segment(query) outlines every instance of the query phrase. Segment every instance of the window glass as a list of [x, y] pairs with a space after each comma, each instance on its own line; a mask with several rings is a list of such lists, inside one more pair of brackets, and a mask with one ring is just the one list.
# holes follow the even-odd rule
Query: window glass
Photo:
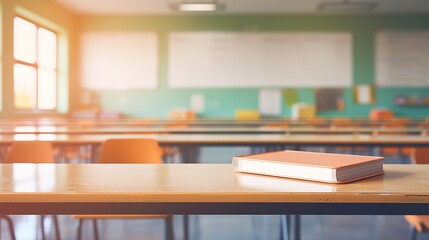
[[14, 89], [15, 107], [22, 109], [30, 109], [36, 107], [36, 68], [20, 64], [14, 64]]
[[14, 22], [14, 56], [15, 60], [14, 71], [14, 100], [15, 108], [25, 110], [55, 110], [57, 106], [57, 34], [37, 24], [26, 20], [19, 17], [15, 17]]
[[16, 60], [18, 60], [30, 63], [35, 63], [36, 59], [37, 29], [36, 25], [21, 18], [15, 16], [14, 23], [14, 56]]
[[52, 32], [43, 28], [39, 28], [38, 33], [38, 63], [39, 67], [51, 68], [55, 68], [57, 63], [56, 64], [57, 56], [57, 39], [56, 34]]
[[56, 108], [56, 72], [53, 70], [40, 68], [38, 72], [38, 87], [39, 91], [38, 98], [38, 104], [40, 109], [51, 110]]

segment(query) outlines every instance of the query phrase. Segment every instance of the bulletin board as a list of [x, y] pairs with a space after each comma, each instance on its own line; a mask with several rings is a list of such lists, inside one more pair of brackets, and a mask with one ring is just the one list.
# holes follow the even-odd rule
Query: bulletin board
[[157, 87], [158, 83], [158, 39], [156, 33], [146, 32], [87, 32], [82, 34], [81, 41], [82, 50], [81, 55], [81, 65], [82, 73], [81, 78], [83, 88], [91, 90], [121, 90], [144, 89], [153, 89]]
[[334, 88], [325, 88], [323, 89], [316, 89], [316, 106], [317, 112], [330, 111], [340, 111], [344, 110], [344, 102], [343, 91], [342, 89]]
[[169, 35], [168, 48], [168, 85], [174, 88], [239, 87], [352, 87], [352, 38], [350, 33], [344, 32], [244, 32], [174, 32]]

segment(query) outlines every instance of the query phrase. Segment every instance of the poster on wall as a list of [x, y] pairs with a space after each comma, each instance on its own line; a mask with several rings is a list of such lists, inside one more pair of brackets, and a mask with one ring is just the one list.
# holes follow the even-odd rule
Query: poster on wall
[[259, 93], [259, 111], [262, 115], [271, 116], [279, 116], [281, 115], [282, 107], [282, 94], [281, 90], [260, 90]]
[[374, 85], [368, 84], [364, 84], [360, 85], [356, 85], [353, 89], [355, 102], [358, 104], [373, 104], [375, 101], [375, 92]]

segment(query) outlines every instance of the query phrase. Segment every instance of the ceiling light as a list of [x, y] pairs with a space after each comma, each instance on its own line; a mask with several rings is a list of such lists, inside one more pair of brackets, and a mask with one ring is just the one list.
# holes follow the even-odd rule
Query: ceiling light
[[224, 5], [219, 3], [218, 2], [214, 0], [206, 1], [201, 0], [199, 1], [183, 1], [179, 3], [175, 3], [171, 5], [172, 9], [180, 11], [193, 12], [205, 12], [222, 10], [224, 9]]
[[377, 7], [378, 3], [374, 2], [365, 2], [359, 1], [361, 2], [352, 2], [348, 0], [345, 0], [341, 2], [321, 2], [318, 8], [321, 11], [339, 12], [343, 11], [354, 12], [367, 12], [371, 11]]

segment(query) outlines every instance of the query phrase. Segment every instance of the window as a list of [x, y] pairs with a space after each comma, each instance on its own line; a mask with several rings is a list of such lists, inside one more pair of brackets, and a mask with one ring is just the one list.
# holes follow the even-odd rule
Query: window
[[14, 105], [16, 109], [23, 110], [55, 110], [57, 107], [57, 40], [58, 38], [56, 33], [34, 23], [19, 17], [15, 17], [14, 22]]

